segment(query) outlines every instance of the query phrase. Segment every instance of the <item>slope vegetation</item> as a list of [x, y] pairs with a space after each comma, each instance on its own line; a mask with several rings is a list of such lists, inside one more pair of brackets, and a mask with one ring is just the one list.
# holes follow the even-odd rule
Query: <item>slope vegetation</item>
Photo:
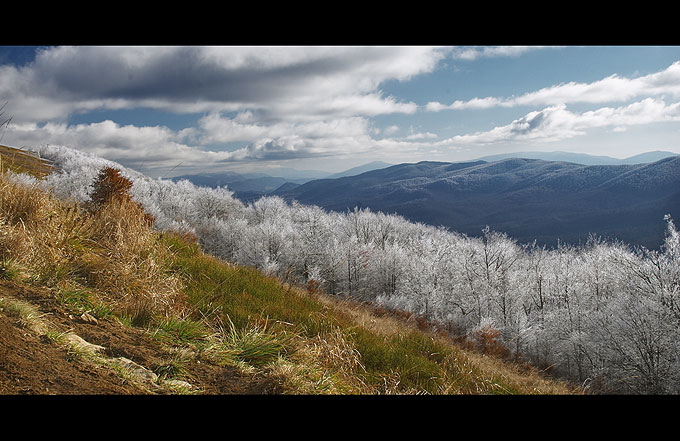
[[100, 172], [87, 205], [59, 199], [35, 182], [4, 171], [0, 181], [0, 394], [262, 394], [567, 394], [575, 391], [561, 383], [545, 379], [529, 366], [501, 359], [504, 352], [490, 333], [475, 340], [455, 341], [412, 314], [390, 312], [374, 306], [328, 296], [312, 284], [306, 287], [292, 286], [250, 267], [238, 266], [204, 253], [191, 235], [156, 231], [153, 218], [127, 195], [131, 184], [115, 170], [105, 169]]

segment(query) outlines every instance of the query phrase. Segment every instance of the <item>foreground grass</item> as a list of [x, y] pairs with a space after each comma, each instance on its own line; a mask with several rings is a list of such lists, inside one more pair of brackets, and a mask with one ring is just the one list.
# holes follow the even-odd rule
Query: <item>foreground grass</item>
[[243, 332], [242, 339], [247, 337], [269, 348], [262, 350], [257, 364], [261, 367], [269, 362], [268, 369], [283, 375], [290, 384], [306, 385], [304, 392], [321, 393], [325, 391], [347, 393], [512, 394], [562, 394], [572, 392], [563, 385], [545, 380], [534, 372], [462, 348], [443, 336], [417, 329], [413, 324], [398, 318], [373, 314], [365, 306], [288, 286], [252, 268], [231, 265], [202, 252], [197, 244], [187, 242], [177, 235], [165, 234], [161, 240], [174, 254], [173, 270], [180, 274], [190, 303], [195, 306], [203, 317], [230, 322], [232, 332]]
[[[61, 201], [37, 187], [27, 187], [0, 175], [0, 277], [50, 288], [61, 301], [74, 311], [100, 317], [112, 315], [127, 324], [145, 329], [164, 344], [183, 350], [203, 353], [218, 363], [236, 366], [243, 371], [277, 379], [290, 394], [565, 394], [574, 392], [562, 384], [546, 380], [531, 370], [461, 347], [443, 335], [417, 328], [414, 323], [390, 314], [378, 314], [368, 306], [287, 285], [252, 268], [233, 265], [202, 252], [198, 244], [178, 234], [155, 232], [147, 215], [126, 194], [127, 183], [113, 172], [102, 173], [92, 197], [96, 204], [86, 207]], [[160, 375], [181, 374], [182, 364], [180, 359], [161, 368]], [[20, 170], [32, 168], [30, 161]]]

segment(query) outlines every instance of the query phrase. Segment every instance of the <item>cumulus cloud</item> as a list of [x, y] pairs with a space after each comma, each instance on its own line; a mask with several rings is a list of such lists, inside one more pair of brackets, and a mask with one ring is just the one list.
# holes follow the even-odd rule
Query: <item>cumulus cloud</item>
[[[0, 96], [11, 103], [14, 126], [11, 131], [17, 145], [49, 143], [67, 145], [101, 155], [129, 166], [183, 162], [264, 159], [289, 159], [318, 155], [359, 153], [371, 147], [369, 117], [393, 113], [414, 114], [419, 106], [383, 94], [378, 87], [387, 80], [403, 81], [433, 70], [446, 53], [445, 49], [419, 46], [399, 47], [79, 47], [40, 48], [32, 62], [20, 66], [0, 65]], [[90, 124], [66, 125], [69, 116], [94, 110], [147, 108], [177, 113], [204, 113], [197, 126], [176, 132], [164, 127], [121, 126], [111, 121]], [[217, 143], [248, 143], [246, 147], [231, 152], [216, 148]]]
[[444, 105], [438, 102], [430, 102], [425, 106], [426, 110], [436, 112], [447, 109], [451, 110], [474, 109], [486, 109], [501, 106], [506, 106], [502, 99], [491, 97], [487, 97], [485, 98], [476, 98], [466, 101], [457, 100], [449, 105]]
[[14, 124], [4, 141], [10, 145], [44, 145], [48, 139], [50, 144], [64, 145], [112, 160], [134, 168], [172, 167], [181, 162], [188, 164], [219, 160], [226, 156], [223, 152], [215, 152], [203, 151], [181, 143], [176, 133], [166, 127], [138, 127], [130, 125], [122, 126], [109, 120], [96, 123], [72, 125], [61, 123], [47, 123], [43, 125], [32, 123]]
[[426, 105], [426, 110], [433, 111], [471, 109], [485, 109], [495, 107], [535, 106], [548, 106], [575, 103], [588, 103], [592, 104], [614, 102], [622, 102], [645, 96], [661, 96], [680, 97], [680, 60], [671, 64], [666, 70], [635, 78], [628, 78], [612, 75], [601, 80], [590, 83], [581, 83], [571, 82], [545, 88], [516, 97], [506, 98], [495, 97], [475, 98], [465, 101], [457, 100], [448, 105], [437, 102], [431, 102]]
[[[539, 142], [558, 141], [586, 134], [589, 129], [601, 127], [611, 127], [613, 132], [625, 132], [630, 126], [660, 122], [680, 120], [679, 103], [666, 104], [664, 99], [680, 98], [680, 60], [661, 71], [633, 78], [629, 78], [613, 75], [591, 83], [581, 83], [571, 82], [544, 88], [521, 95], [507, 98], [499, 97], [477, 97], [465, 101], [457, 100], [450, 104], [431, 102], [425, 106], [425, 110], [435, 112], [444, 110], [489, 109], [501, 107], [507, 108], [521, 106], [544, 107], [540, 110], [532, 111], [506, 125], [498, 126], [490, 130], [454, 136], [440, 142], [436, 145], [478, 145], [511, 142]], [[621, 103], [635, 99], [639, 101], [617, 107], [603, 107], [579, 113], [568, 110], [567, 105], [577, 103], [590, 104]]]
[[260, 160], [280, 160], [299, 159], [313, 157], [321, 157], [333, 154], [329, 151], [312, 146], [304, 139], [297, 136], [287, 136], [287, 137], [275, 139], [260, 139], [243, 148], [230, 152], [226, 158], [219, 161], [222, 162], [247, 161]]
[[[314, 152], [324, 149], [331, 153], [344, 153], [344, 150], [361, 142], [370, 142], [370, 129], [368, 121], [362, 117], [339, 118], [326, 120], [306, 121], [281, 121], [269, 124], [262, 124], [248, 115], [239, 114], [232, 118], [215, 113], [200, 119], [196, 128], [189, 129], [179, 133], [187, 142], [197, 145], [209, 145], [234, 142], [253, 142], [247, 151], [243, 149], [238, 155], [234, 153], [233, 157], [258, 152], [281, 151], [300, 152], [302, 144], [309, 146], [313, 145], [317, 148], [304, 148], [305, 151]], [[289, 148], [294, 144], [296, 148]], [[256, 157], [262, 156], [258, 153]]]
[[[678, 104], [666, 105], [662, 97], [680, 97], [680, 61], [663, 71], [630, 79], [614, 75], [592, 83], [565, 83], [515, 97], [483, 97], [446, 104], [431, 102], [424, 106], [384, 94], [380, 86], [387, 81], [406, 81], [418, 75], [434, 71], [441, 60], [472, 60], [484, 57], [516, 56], [539, 47], [495, 47], [441, 48], [415, 47], [58, 47], [39, 50], [34, 61], [20, 66], [0, 65], [0, 97], [10, 103], [13, 125], [5, 134], [5, 142], [15, 145], [51, 143], [72, 146], [139, 169], [175, 166], [179, 163], [197, 165], [244, 161], [272, 161], [307, 158], [348, 157], [381, 152], [396, 160], [420, 153], [455, 149], [457, 145], [476, 145], [512, 141], [549, 141], [583, 135], [589, 128], [611, 126], [615, 132], [645, 121], [677, 120]], [[486, 109], [523, 105], [539, 108], [510, 123], [486, 131], [459, 135], [443, 141], [432, 131], [411, 132], [393, 140], [400, 130], [395, 124], [380, 131], [369, 118], [391, 114], [412, 115], [421, 110], [438, 111], [449, 109]], [[65, 124], [70, 115], [94, 110], [148, 108], [174, 113], [203, 113], [196, 126], [176, 131], [166, 127], [121, 125], [111, 121], [72, 125]], [[608, 107], [576, 114], [565, 106], [573, 102], [600, 103], [644, 96], [656, 96], [623, 107]], [[371, 138], [382, 133], [382, 139]]]
[[527, 141], [557, 141], [585, 134], [588, 129], [603, 127], [613, 127], [617, 131], [623, 131], [627, 126], [673, 121], [680, 121], [680, 102], [667, 105], [663, 100], [647, 98], [641, 101], [615, 108], [607, 107], [581, 113], [577, 113], [567, 110], [566, 105], [561, 104], [530, 112], [506, 125], [496, 127], [488, 131], [479, 132], [451, 137], [438, 143], [438, 145], [473, 144], [488, 144], [504, 142]]
[[400, 130], [398, 126], [396, 125], [392, 125], [387, 127], [382, 131], [384, 135], [390, 136], [396, 133]]
[[429, 132], [416, 132], [413, 127], [410, 127], [409, 132], [409, 134], [404, 138], [407, 140], [417, 140], [430, 139], [434, 139], [438, 137], [436, 134]]
[[[39, 50], [33, 62], [20, 67], [8, 65], [0, 66], [0, 95], [14, 103], [18, 121], [43, 121], [66, 117], [69, 113], [100, 109], [144, 107], [175, 112], [221, 112], [254, 109], [271, 118], [283, 118], [290, 115], [309, 117], [333, 114], [372, 115], [395, 112], [414, 112], [416, 104], [399, 102], [393, 97], [383, 97], [377, 87], [386, 80], [405, 80], [432, 70], [445, 54], [442, 49], [425, 47], [191, 47], [58, 47]], [[33, 105], [23, 104], [32, 99]]]
[[[48, 123], [44, 124], [28, 123], [12, 124], [12, 130], [8, 131], [3, 142], [10, 145], [40, 145], [46, 143], [64, 145], [98, 155], [136, 169], [171, 167], [181, 163], [185, 166], [216, 163], [221, 162], [290, 160], [315, 157], [323, 158], [332, 155], [354, 155], [369, 152], [374, 146], [370, 133], [370, 125], [366, 119], [357, 117], [325, 121], [283, 122], [268, 125], [260, 124], [246, 113], [230, 118], [217, 114], [210, 114], [201, 119], [197, 127], [178, 131], [174, 131], [166, 127], [121, 125], [109, 120], [88, 124], [68, 125], [64, 123]], [[211, 146], [231, 142], [247, 142], [246, 146], [233, 151], [214, 150]]]

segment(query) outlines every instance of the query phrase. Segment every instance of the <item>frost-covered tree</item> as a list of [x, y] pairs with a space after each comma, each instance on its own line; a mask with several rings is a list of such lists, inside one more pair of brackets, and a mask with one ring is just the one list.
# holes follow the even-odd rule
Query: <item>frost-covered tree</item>
[[204, 219], [213, 217], [224, 220], [232, 218], [237, 218], [241, 217], [244, 210], [243, 204], [237, 199], [233, 197], [233, 192], [224, 187], [211, 188], [201, 187], [193, 188], [193, 196], [191, 200], [192, 209], [191, 218], [196, 222]]
[[296, 257], [295, 267], [305, 280], [313, 279], [322, 284], [332, 272], [333, 260], [328, 258], [328, 248], [333, 239], [333, 231], [329, 216], [319, 207], [302, 205], [296, 202], [291, 206], [291, 220], [295, 227], [298, 237], [293, 245], [295, 249], [293, 252]]
[[225, 219], [221, 219], [217, 217], [209, 217], [198, 224], [195, 228], [195, 233], [199, 238], [199, 242], [205, 251], [227, 260], [235, 263], [238, 251], [244, 247], [243, 240], [249, 228], [246, 218], [229, 217]]

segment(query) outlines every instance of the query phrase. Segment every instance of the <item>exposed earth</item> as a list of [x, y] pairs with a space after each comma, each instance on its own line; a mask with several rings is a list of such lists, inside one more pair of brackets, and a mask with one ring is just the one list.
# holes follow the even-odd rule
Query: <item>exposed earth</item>
[[[136, 395], [184, 393], [218, 395], [238, 395], [281, 394], [283, 389], [275, 380], [244, 374], [234, 367], [217, 365], [200, 354], [192, 354], [182, 365], [182, 380], [164, 381], [163, 367], [171, 365], [170, 361], [177, 358], [178, 354], [143, 330], [124, 325], [114, 318], [92, 319], [87, 316], [76, 317], [48, 290], [19, 285], [0, 279], [0, 306], [18, 301], [33, 306], [39, 313], [39, 319], [51, 333], [40, 332], [6, 307], [0, 307], [0, 395]], [[96, 352], [98, 362], [82, 354], [88, 351]], [[64, 344], [63, 339], [75, 343], [80, 350], [74, 350], [73, 344]], [[65, 339], [51, 338], [47, 335], [60, 335], [69, 337]]]

